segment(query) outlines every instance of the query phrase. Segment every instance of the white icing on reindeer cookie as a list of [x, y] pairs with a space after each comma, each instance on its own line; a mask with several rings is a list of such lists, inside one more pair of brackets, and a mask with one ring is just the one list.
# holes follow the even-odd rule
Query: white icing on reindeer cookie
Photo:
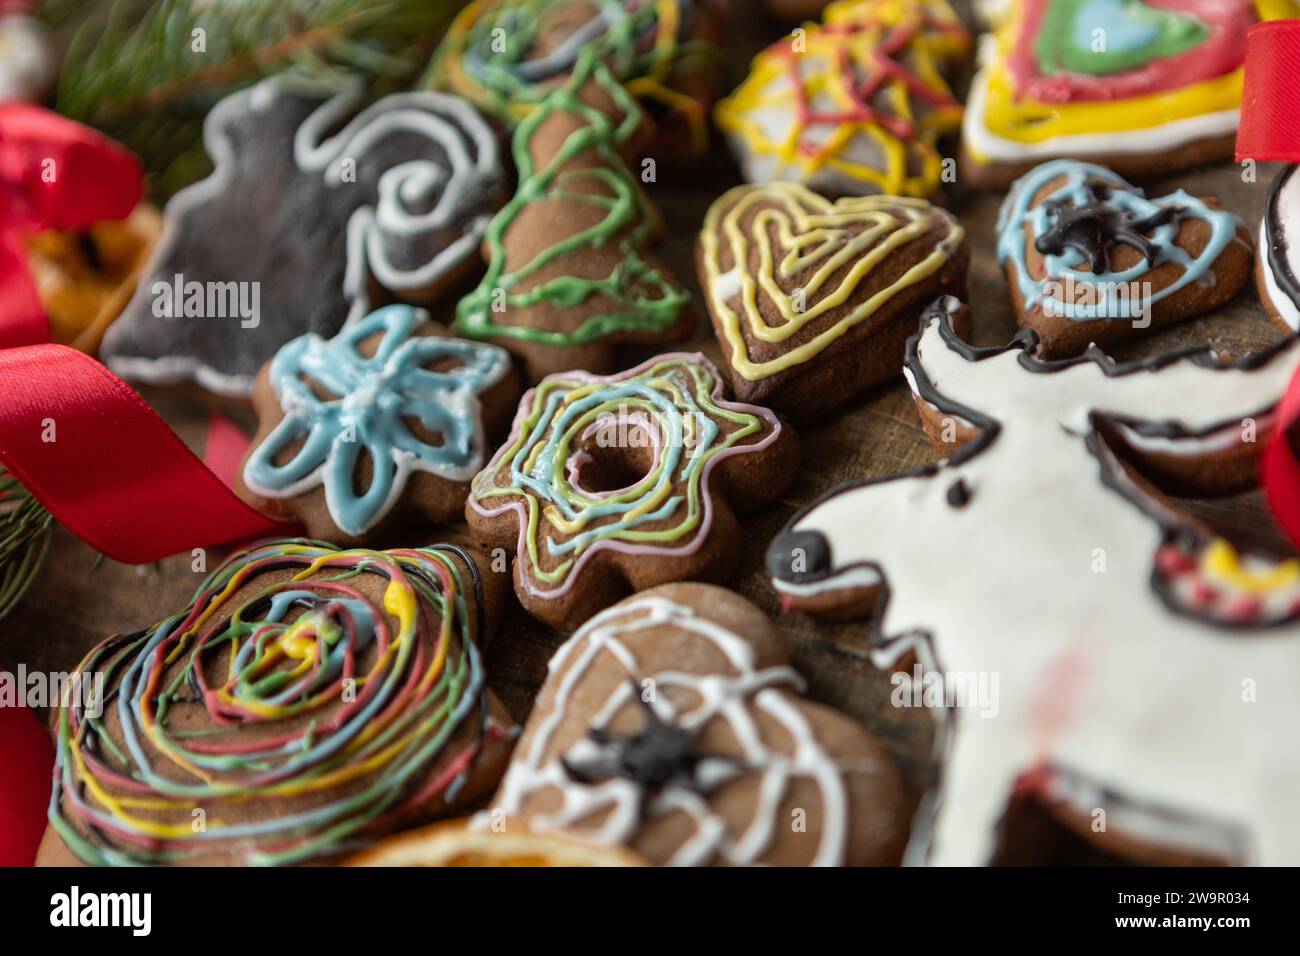
[[946, 712], [942, 767], [932, 823], [921, 822], [908, 856], [938, 864], [981, 864], [994, 857], [1001, 820], [1018, 781], [1037, 775], [1051, 793], [1085, 815], [1105, 808], [1112, 825], [1129, 837], [1243, 863], [1300, 864], [1300, 826], [1294, 818], [1294, 794], [1300, 791], [1300, 760], [1288, 737], [1300, 718], [1300, 624], [1296, 567], [1218, 553], [1216, 540], [1133, 482], [1096, 429], [1104, 422], [1208, 456], [1222, 452], [1223, 436], [1249, 419], [1264, 421], [1296, 369], [1300, 351], [1292, 339], [1238, 366], [1219, 364], [1205, 350], [1120, 366], [1093, 350], [1078, 360], [1048, 363], [1033, 359], [1034, 333], [1024, 331], [1004, 350], [974, 350], [950, 330], [955, 299], [932, 307], [908, 349], [908, 381], [926, 407], [982, 432], [940, 465], [891, 478], [846, 484], [795, 517], [769, 550], [769, 568], [792, 603], [867, 575], [878, 582], [873, 635], [879, 662], [897, 661], [909, 648], [946, 673], [999, 675], [996, 718], [958, 707]]

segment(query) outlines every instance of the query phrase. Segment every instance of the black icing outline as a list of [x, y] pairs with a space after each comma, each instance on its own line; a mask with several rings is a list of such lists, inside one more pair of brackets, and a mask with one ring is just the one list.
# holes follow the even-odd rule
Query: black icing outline
[[1282, 188], [1300, 167], [1292, 165], [1283, 169], [1274, 179], [1270, 187], [1265, 207], [1264, 224], [1266, 243], [1261, 250], [1267, 265], [1279, 290], [1288, 297], [1296, 308], [1300, 310], [1300, 281], [1291, 270], [1282, 248], [1286, 243], [1286, 237], [1283, 230], [1278, 209]]

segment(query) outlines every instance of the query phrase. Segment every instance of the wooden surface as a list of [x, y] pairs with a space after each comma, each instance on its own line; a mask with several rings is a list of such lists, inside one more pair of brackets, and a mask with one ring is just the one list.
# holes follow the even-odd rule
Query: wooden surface
[[[201, 579], [186, 555], [153, 566], [133, 567], [100, 560], [94, 551], [60, 528], [40, 580], [10, 619], [0, 624], [0, 667], [11, 668], [21, 661], [30, 669], [67, 670], [75, 666], [86, 649], [113, 632], [143, 627], [184, 605]], [[731, 584], [774, 617], [781, 611], [762, 568], [766, 545], [794, 511], [845, 479], [888, 474], [935, 460], [902, 379], [866, 395], [820, 425], [800, 429], [804, 458], [799, 480], [773, 508], [745, 519], [747, 550]], [[808, 679], [810, 696], [843, 709], [871, 728], [899, 759], [911, 783], [919, 790], [932, 772], [930, 721], [923, 711], [891, 708], [889, 676], [875, 670], [865, 657], [865, 624], [826, 625], [798, 615], [780, 620], [797, 665]], [[724, 145], [715, 142], [712, 155], [694, 167], [683, 181], [654, 183], [647, 188], [663, 212], [669, 236], [659, 252], [701, 303], [692, 260], [693, 244], [708, 203], [739, 179]], [[997, 344], [1015, 331], [1007, 284], [994, 259], [994, 222], [1001, 195], [970, 195], [957, 183], [949, 204], [968, 230], [974, 253], [970, 287], [978, 344]], [[487, 656], [491, 682], [517, 719], [525, 720], [549, 658], [563, 637], [531, 621], [512, 600], [512, 609]], [[1153, 335], [1115, 354], [1128, 359], [1190, 344], [1212, 343], [1226, 354], [1240, 355], [1275, 341], [1279, 334], [1262, 313], [1252, 284], [1228, 309]], [[1226, 164], [1150, 184], [1152, 195], [1183, 187], [1196, 194], [1217, 196], [1255, 231], [1274, 169], [1261, 165], [1256, 183], [1243, 182], [1240, 167]], [[1258, 493], [1210, 502], [1186, 502], [1189, 508], [1238, 543], [1286, 549], [1266, 515]], [[145, 391], [145, 395], [191, 446], [200, 449], [209, 411], [204, 402]], [[782, 33], [782, 26], [746, 20], [733, 38], [729, 69], [738, 78], [754, 49]], [[463, 533], [463, 527], [448, 532], [412, 527], [391, 543], [414, 546]], [[707, 321], [702, 318], [693, 346], [719, 358]], [[248, 412], [222, 407], [244, 426], [252, 426]], [[210, 570], [223, 555], [208, 555]], [[1026, 622], [1008, 621], [1007, 627], [1026, 627]], [[943, 600], [942, 588], [936, 583], [935, 600]]]

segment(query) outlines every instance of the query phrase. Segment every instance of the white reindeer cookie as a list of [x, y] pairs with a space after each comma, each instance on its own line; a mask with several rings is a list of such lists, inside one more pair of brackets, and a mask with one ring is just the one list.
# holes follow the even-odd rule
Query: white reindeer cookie
[[952, 329], [964, 306], [948, 297], [934, 303], [908, 346], [905, 371], [929, 434], [951, 452], [941, 464], [885, 479], [847, 483], [795, 516], [769, 549], [768, 566], [787, 609], [872, 614], [877, 663], [895, 666], [911, 656], [950, 687], [973, 676], [997, 677], [997, 707], [965, 710], [959, 695], [940, 707], [942, 775], [913, 831], [908, 859], [949, 865], [1023, 859], [1026, 804], [1099, 852], [1155, 862], [1300, 863], [1300, 830], [1292, 810], [1300, 786], [1300, 759], [1287, 736], [1300, 719], [1300, 563], [1241, 554], [1162, 498], [1156, 486], [1204, 495], [1250, 484], [1255, 454], [1271, 427], [1271, 412], [1300, 360], [1294, 338], [1234, 365], [1202, 349], [1119, 365], [1094, 348], [1074, 360], [1048, 362], [1033, 358], [1037, 334], [1025, 329], [1005, 349], [972, 349]]

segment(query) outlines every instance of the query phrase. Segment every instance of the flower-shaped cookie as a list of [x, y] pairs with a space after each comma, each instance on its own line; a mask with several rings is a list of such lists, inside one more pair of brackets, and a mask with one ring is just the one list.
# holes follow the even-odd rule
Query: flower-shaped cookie
[[262, 425], [241, 471], [242, 490], [259, 507], [299, 517], [313, 537], [350, 543], [376, 536], [386, 519], [401, 510], [415, 510], [438, 522], [456, 517], [464, 503], [469, 481], [482, 466], [487, 448], [485, 433], [504, 423], [517, 390], [508, 355], [495, 346], [449, 338], [412, 306], [392, 305], [378, 310], [329, 341], [310, 333], [286, 344], [260, 374], [254, 398]]
[[662, 354], [630, 371], [608, 377], [575, 372], [550, 376], [522, 399], [510, 438], [474, 482], [465, 513], [476, 540], [494, 547], [517, 547], [514, 574], [517, 595], [530, 613], [553, 626], [570, 629], [630, 591], [687, 579], [721, 580], [731, 572], [739, 556], [742, 532], [733, 510], [754, 511], [779, 496], [793, 479], [798, 457], [797, 438], [769, 409], [726, 401], [719, 371], [702, 354]]

